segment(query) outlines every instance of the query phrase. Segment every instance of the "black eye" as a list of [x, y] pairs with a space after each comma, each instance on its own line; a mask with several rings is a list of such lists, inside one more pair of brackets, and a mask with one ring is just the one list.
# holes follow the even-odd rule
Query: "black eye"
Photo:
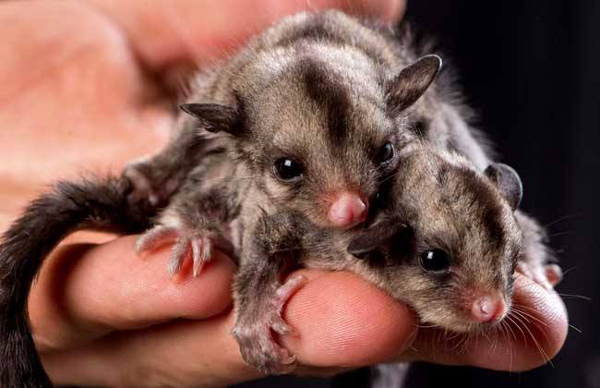
[[388, 162], [392, 160], [394, 156], [394, 148], [392, 143], [391, 142], [387, 142], [380, 148], [378, 156], [378, 160], [380, 163], [384, 163]]
[[439, 249], [433, 249], [435, 250], [430, 250], [423, 253], [420, 258], [420, 263], [423, 268], [427, 271], [436, 272], [440, 272], [447, 271], [450, 265], [450, 258], [448, 254], [444, 251]]
[[278, 178], [285, 181], [291, 181], [302, 177], [303, 169], [301, 164], [289, 158], [280, 158], [275, 162], [274, 166], [274, 171]]

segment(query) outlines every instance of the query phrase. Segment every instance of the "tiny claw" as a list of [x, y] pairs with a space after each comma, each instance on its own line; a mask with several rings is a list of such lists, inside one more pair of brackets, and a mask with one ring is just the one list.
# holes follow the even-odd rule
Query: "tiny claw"
[[181, 269], [181, 263], [171, 260], [170, 259], [167, 268], [167, 272], [169, 277], [172, 278], [178, 274]]
[[193, 277], [198, 277], [203, 266], [203, 261], [201, 258], [201, 240], [197, 239], [192, 239], [191, 242], [192, 253], [193, 263]]
[[290, 365], [296, 362], [296, 357], [295, 355], [291, 355], [289, 351], [285, 349], [282, 348], [280, 354], [281, 359], [280, 363], [283, 365]]
[[211, 259], [213, 255], [213, 245], [210, 237], [204, 236], [197, 237], [193, 237], [191, 240], [192, 249], [193, 265], [193, 276], [198, 277], [203, 268], [205, 263]]
[[191, 245], [188, 239], [184, 237], [178, 239], [175, 245], [172, 249], [167, 269], [170, 276], [172, 277], [180, 272], [183, 263], [185, 259], [191, 252]]
[[164, 243], [169, 241], [173, 239], [177, 236], [178, 232], [173, 228], [162, 226], [156, 226], [140, 236], [136, 240], [134, 248], [136, 252], [136, 254], [140, 255], [145, 252], [153, 250]]
[[275, 332], [281, 335], [286, 335], [290, 333], [291, 329], [289, 325], [282, 321], [283, 322], [278, 322], [274, 323], [271, 327]]
[[286, 334], [285, 335], [289, 337], [297, 337], [299, 336], [299, 332], [296, 327], [290, 326], [288, 324], [288, 330]]
[[144, 236], [142, 235], [136, 239], [134, 247], [135, 253], [139, 256], [145, 251], [146, 251], [145, 247], [146, 243], [143, 238]]
[[210, 237], [202, 237], [202, 246], [201, 257], [204, 262], [205, 262], [211, 259], [213, 255], [213, 243]]
[[296, 292], [309, 281], [305, 276], [301, 275], [297, 275], [289, 279], [281, 286], [277, 289], [276, 294], [278, 298], [280, 298], [282, 305]]

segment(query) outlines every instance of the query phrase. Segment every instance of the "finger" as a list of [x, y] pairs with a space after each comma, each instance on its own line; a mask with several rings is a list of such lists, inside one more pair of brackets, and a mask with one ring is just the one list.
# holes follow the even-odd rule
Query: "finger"
[[502, 328], [494, 333], [464, 342], [464, 336], [447, 341], [441, 333], [430, 330], [420, 330], [419, 336], [414, 345], [414, 349], [409, 350], [403, 357], [403, 361], [421, 360], [452, 365], [468, 365], [497, 370], [522, 371], [529, 370], [549, 362], [560, 350], [566, 338], [568, 325], [567, 313], [563, 302], [554, 290], [548, 290], [524, 276], [516, 274], [514, 304]]
[[416, 337], [417, 323], [415, 316], [410, 310], [377, 288], [352, 273], [340, 272], [300, 271], [311, 280], [308, 284], [299, 290], [285, 307], [284, 318], [294, 328], [295, 335], [282, 337], [282, 342], [301, 362], [313, 367], [357, 367], [385, 361], [404, 352]]
[[128, 236], [100, 245], [79, 244], [62, 247], [50, 257], [43, 267], [38, 281], [33, 288], [29, 302], [29, 309], [36, 340], [42, 350], [49, 348], [61, 348], [91, 340], [114, 330], [127, 330], [147, 326], [177, 317], [204, 318], [219, 314], [231, 304], [230, 283], [236, 266], [222, 254], [217, 253], [198, 278], [187, 276], [182, 281], [174, 282], [167, 273], [169, 246], [142, 259], [134, 253], [134, 236]]
[[245, 41], [249, 36], [262, 30], [282, 17], [302, 11], [332, 8], [340, 8], [354, 14], [376, 18], [395, 23], [400, 18], [405, 6], [405, 0], [314, 0], [308, 1], [286, 0], [254, 0], [250, 1], [226, 0], [218, 2], [182, 0], [165, 0], [153, 1], [150, 5], [146, 0], [121, 1], [91, 0], [89, 1], [118, 23], [127, 34], [130, 42], [144, 63], [153, 71], [160, 71], [178, 64], [187, 63], [203, 65], [209, 63], [233, 50]]
[[[260, 377], [258, 373], [243, 363], [237, 344], [230, 333], [233, 323], [232, 313], [202, 321], [175, 322], [133, 332], [116, 334], [82, 348], [43, 355], [44, 365], [57, 383], [115, 385], [140, 384], [162, 386], [216, 385], [221, 386]], [[283, 338], [285, 344], [297, 357], [303, 374], [335, 370], [339, 371], [341, 367], [354, 367], [384, 360], [403, 351], [409, 345], [415, 330], [415, 318], [408, 310], [355, 274], [307, 270], [301, 272], [310, 279], [309, 283], [292, 296], [285, 310], [285, 319], [296, 330], [296, 335]]]

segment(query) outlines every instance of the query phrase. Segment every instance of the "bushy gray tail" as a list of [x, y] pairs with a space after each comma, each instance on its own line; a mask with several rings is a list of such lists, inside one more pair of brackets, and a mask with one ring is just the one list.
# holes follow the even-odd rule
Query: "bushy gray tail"
[[44, 259], [63, 238], [74, 231], [81, 229], [92, 229], [127, 234], [139, 232], [147, 228], [154, 211], [148, 204], [140, 202], [134, 205], [128, 203], [127, 196], [130, 190], [128, 182], [120, 178], [93, 178], [76, 183], [72, 182], [61, 182], [55, 185], [52, 191], [39, 197], [30, 204], [22, 215], [3, 236], [3, 241], [0, 247], [0, 388], [25, 387], [51, 387], [51, 383], [43, 368], [32, 338], [27, 311], [27, 301], [31, 285], [41, 266]]

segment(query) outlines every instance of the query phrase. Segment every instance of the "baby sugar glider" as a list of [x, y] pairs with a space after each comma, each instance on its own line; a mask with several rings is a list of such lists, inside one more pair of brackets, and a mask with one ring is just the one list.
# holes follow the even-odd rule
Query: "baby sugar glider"
[[[369, 206], [377, 187], [375, 175], [381, 177], [394, 169], [393, 163], [381, 163], [382, 168], [372, 175], [377, 153], [381, 162], [390, 148], [418, 139], [440, 149], [457, 151], [481, 170], [493, 163], [485, 137], [467, 123], [471, 111], [461, 102], [459, 89], [449, 76], [430, 86], [439, 70], [442, 61], [425, 47], [416, 47], [408, 27], [397, 29], [359, 20], [333, 10], [315, 14], [303, 13], [286, 18], [250, 41], [246, 47], [224, 64], [200, 73], [191, 84], [191, 94], [182, 108], [192, 116], [181, 115], [169, 145], [158, 155], [129, 166], [125, 173], [134, 186], [132, 199], [147, 199], [153, 203], [166, 203], [181, 186], [189, 172], [212, 149], [223, 147], [234, 150], [235, 157], [247, 170], [248, 179], [258, 173], [274, 175], [258, 188], [259, 194], [268, 196], [274, 204], [292, 206], [306, 214], [315, 224], [349, 229], [370, 215]], [[548, 275], [555, 281], [560, 278], [559, 267], [546, 264], [554, 259], [546, 246], [544, 230], [532, 219], [519, 211], [515, 214], [531, 241], [521, 268], [539, 283], [549, 288]], [[294, 178], [306, 168], [313, 169], [305, 186], [293, 185]], [[357, 157], [344, 142], [372, 152], [368, 157]], [[198, 127], [213, 133], [200, 132], [203, 141], [199, 141]], [[307, 157], [306, 165], [296, 159]], [[389, 136], [386, 142], [376, 136]], [[289, 175], [287, 183], [279, 178]]]
[[[478, 171], [467, 159], [455, 153], [442, 151], [416, 141], [393, 151], [399, 167], [386, 182], [373, 206], [383, 206], [366, 229], [347, 229], [316, 226], [307, 214], [291, 206], [268, 206], [268, 198], [252, 194], [253, 187], [266, 177], [245, 180], [245, 172], [225, 154], [210, 154], [206, 163], [195, 170], [159, 219], [159, 225], [138, 240], [142, 249], [149, 249], [175, 238], [178, 242], [173, 249], [172, 271], [178, 271], [183, 256], [193, 256], [195, 274], [210, 257], [213, 240], [240, 260], [234, 282], [235, 336], [245, 361], [265, 374], [287, 373], [294, 369], [294, 357], [273, 340], [271, 330], [284, 336], [290, 329], [280, 315], [286, 300], [306, 281], [301, 277], [293, 277], [282, 284], [281, 280], [290, 268], [305, 267], [356, 272], [397, 299], [412, 306], [423, 321], [452, 331], [469, 332], [486, 329], [500, 322], [507, 314], [511, 305], [513, 273], [518, 262], [523, 259], [523, 234], [514, 214], [522, 195], [521, 181], [515, 171], [503, 164], [492, 164], [483, 172]], [[237, 235], [239, 239], [229, 247], [222, 242]]]
[[[96, 228], [131, 234], [145, 229], [163, 207], [159, 224], [139, 240], [138, 249], [143, 252], [170, 238], [178, 240], [170, 264], [171, 274], [179, 270], [183, 259], [191, 253], [197, 274], [215, 245], [240, 256], [250, 254], [257, 228], [283, 209], [298, 215], [305, 223], [335, 236], [357, 233], [388, 207], [381, 199], [382, 185], [393, 181], [401, 167], [398, 151], [418, 140], [438, 149], [456, 150], [482, 171], [491, 163], [477, 134], [466, 124], [463, 107], [441, 85], [431, 86], [441, 65], [440, 58], [416, 53], [407, 34], [397, 35], [392, 29], [360, 21], [335, 10], [316, 14], [304, 13], [284, 19], [251, 41], [246, 47], [227, 61], [195, 76], [184, 110], [190, 114], [180, 116], [170, 142], [160, 154], [131, 164], [121, 177], [59, 184], [56, 191], [43, 196], [29, 206], [22, 217], [5, 233], [0, 252], [0, 386], [44, 387], [51, 386], [36, 352], [28, 323], [26, 305], [30, 286], [47, 253], [69, 232], [83, 228]], [[540, 282], [546, 281], [545, 265], [549, 256], [543, 241], [543, 232], [536, 222], [516, 211], [515, 215], [527, 238], [521, 263]], [[191, 205], [185, 198], [202, 197], [197, 213], [183, 213]], [[240, 269], [236, 289], [240, 290], [245, 274]], [[237, 310], [238, 317], [250, 315]]]
[[[203, 75], [189, 100], [181, 108], [195, 119], [182, 119], [213, 134], [206, 136], [206, 149], [222, 146], [230, 150], [246, 169], [249, 176], [267, 176], [257, 195], [268, 196], [274, 205], [286, 204], [304, 212], [317, 225], [350, 228], [364, 221], [368, 215], [369, 203], [377, 192], [378, 182], [397, 167], [392, 150], [413, 137], [405, 121], [406, 112], [427, 90], [441, 68], [441, 59], [433, 54], [418, 59], [412, 56], [399, 57], [395, 51], [378, 40], [378, 35], [363, 26], [356, 37], [347, 36], [350, 29], [356, 29], [361, 25], [337, 12], [320, 17], [290, 18], [263, 34], [217, 72]], [[147, 162], [131, 166], [127, 173], [139, 184], [141, 192], [156, 185], [152, 176], [144, 179], [144, 169], [151, 171], [164, 171], [164, 167], [148, 169]], [[160, 192], [145, 194], [153, 198], [161, 198]], [[303, 174], [307, 177], [301, 185], [296, 183]]]

